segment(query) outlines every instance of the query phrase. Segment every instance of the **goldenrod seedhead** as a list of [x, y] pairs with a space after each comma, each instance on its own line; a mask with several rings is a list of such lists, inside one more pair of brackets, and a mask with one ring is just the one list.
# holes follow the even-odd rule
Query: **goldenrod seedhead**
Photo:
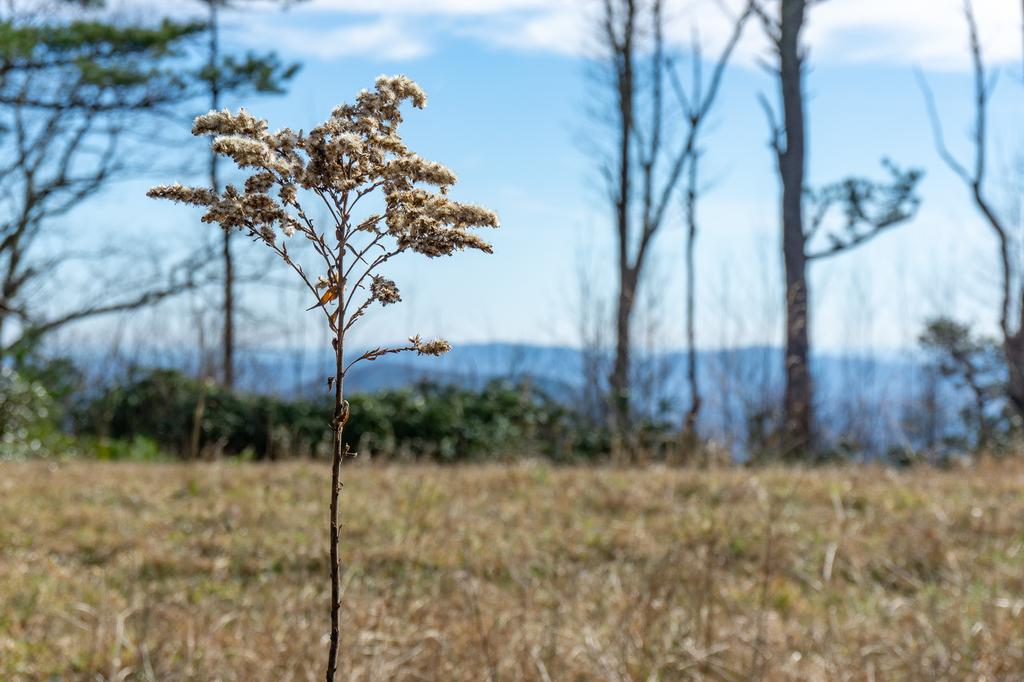
[[[269, 245], [300, 275], [317, 298], [314, 307], [323, 309], [333, 330], [341, 337], [372, 303], [390, 305], [402, 300], [396, 283], [373, 272], [393, 256], [408, 250], [433, 258], [468, 249], [491, 252], [491, 246], [473, 231], [479, 227], [499, 227], [498, 216], [490, 209], [449, 199], [449, 189], [458, 181], [454, 173], [442, 164], [425, 159], [408, 149], [399, 135], [403, 103], [420, 109], [426, 105], [426, 94], [405, 76], [381, 76], [372, 91], [362, 91], [351, 104], [337, 106], [326, 121], [305, 132], [286, 128], [271, 133], [266, 120], [257, 118], [244, 109], [213, 111], [195, 118], [192, 134], [213, 136], [211, 149], [250, 173], [240, 188], [230, 184], [219, 191], [176, 184], [153, 187], [148, 195], [204, 208], [203, 222], [215, 223], [227, 230], [242, 230]], [[291, 256], [287, 244], [277, 242], [282, 237], [303, 236], [325, 262], [324, 275], [308, 274]], [[439, 355], [451, 349], [445, 340], [423, 342], [414, 336], [412, 346], [400, 349], [378, 349], [369, 353], [369, 360], [383, 353], [413, 350], [423, 355]], [[352, 209], [366, 196], [376, 193], [380, 198], [371, 214], [355, 217]], [[319, 227], [310, 216], [326, 212], [334, 223]], [[303, 210], [303, 200], [315, 201], [318, 210]], [[363, 303], [351, 300], [359, 292]]]

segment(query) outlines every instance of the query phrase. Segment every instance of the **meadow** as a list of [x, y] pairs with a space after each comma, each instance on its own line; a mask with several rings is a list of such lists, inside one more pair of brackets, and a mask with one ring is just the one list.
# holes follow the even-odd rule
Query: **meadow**
[[[805, 469], [560, 468], [538, 463], [454, 467], [362, 464], [347, 467], [342, 498], [343, 617], [341, 678], [355, 680], [1024, 680], [1024, 466], [992, 463], [951, 471], [860, 467]], [[310, 462], [173, 464], [34, 461], [0, 464], [0, 680], [314, 680], [322, 677], [327, 633], [327, 466]]]

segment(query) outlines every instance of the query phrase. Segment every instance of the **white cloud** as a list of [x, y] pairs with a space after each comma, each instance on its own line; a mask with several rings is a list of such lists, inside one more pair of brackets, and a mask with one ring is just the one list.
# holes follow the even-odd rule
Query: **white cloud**
[[303, 11], [334, 11], [373, 14], [400, 14], [474, 16], [493, 15], [503, 13], [527, 10], [541, 10], [554, 4], [558, 4], [556, 0], [313, 0], [300, 6]]
[[[253, 13], [235, 13], [235, 19], [247, 28], [238, 35], [254, 45], [275, 45], [292, 52], [323, 58], [365, 54], [400, 60], [420, 57], [436, 49], [452, 33], [507, 49], [549, 52], [567, 55], [585, 55], [591, 40], [595, 0], [309, 0], [283, 14], [270, 8]], [[812, 9], [806, 31], [815, 63], [842, 64], [875, 63], [918, 66], [936, 70], [962, 70], [968, 67], [962, 0], [832, 0]], [[992, 64], [1021, 61], [1021, 6], [1010, 0], [974, 0], [987, 60]], [[723, 44], [732, 27], [716, 0], [669, 0], [670, 40], [681, 45], [688, 43], [696, 26], [709, 54]], [[767, 44], [759, 23], [751, 21], [735, 59], [746, 66], [767, 55]], [[726, 0], [734, 9], [742, 0]]]
[[[825, 60], [837, 62], [875, 62], [919, 65], [925, 68], [961, 70], [968, 67], [967, 36], [962, 0], [857, 0], [857, 2], [829, 2], [814, 10], [808, 36], [812, 46]], [[987, 60], [991, 63], [1005, 63], [1021, 60], [1021, 23], [1020, 4], [1004, 0], [975, 0], [974, 6]]]
[[549, 2], [543, 11], [537, 12], [519, 13], [515, 16], [507, 17], [502, 21], [484, 21], [468, 31], [482, 41], [508, 48], [547, 52], [566, 55], [580, 55], [586, 52], [589, 30], [592, 24], [591, 19], [585, 8], [579, 6], [580, 0], [574, 2]]
[[349, 22], [331, 27], [312, 29], [263, 20], [249, 23], [244, 30], [239, 32], [239, 38], [245, 42], [260, 46], [272, 45], [276, 48], [290, 53], [307, 55], [326, 60], [343, 57], [368, 55], [387, 60], [411, 60], [428, 54], [432, 49], [427, 39], [419, 35], [410, 27], [392, 17], [383, 17], [369, 22], [353, 23]]

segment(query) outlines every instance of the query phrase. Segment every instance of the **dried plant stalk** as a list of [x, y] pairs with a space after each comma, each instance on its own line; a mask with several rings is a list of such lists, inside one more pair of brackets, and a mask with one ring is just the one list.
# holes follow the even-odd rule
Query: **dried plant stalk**
[[[495, 212], [448, 198], [448, 189], [457, 182], [454, 173], [441, 164], [423, 159], [409, 150], [398, 135], [404, 101], [423, 109], [427, 99], [421, 88], [405, 76], [379, 77], [373, 92], [361, 91], [354, 103], [338, 106], [327, 121], [306, 133], [285, 129], [270, 134], [267, 122], [244, 111], [212, 111], [195, 119], [193, 134], [213, 136], [212, 152], [232, 159], [239, 168], [251, 171], [242, 188], [227, 184], [221, 192], [178, 184], [153, 187], [147, 195], [206, 208], [202, 221], [218, 224], [227, 231], [241, 230], [269, 247], [298, 275], [313, 297], [312, 310], [319, 308], [331, 330], [336, 372], [327, 382], [334, 392], [332, 482], [330, 505], [331, 633], [326, 679], [331, 682], [336, 675], [340, 634], [339, 492], [341, 487], [340, 467], [348, 452], [343, 436], [350, 409], [344, 397], [344, 378], [353, 365], [389, 354], [407, 352], [437, 356], [451, 350], [446, 340], [424, 341], [414, 335], [405, 346], [371, 348], [347, 362], [345, 352], [345, 336], [374, 303], [387, 306], [402, 300], [396, 283], [377, 273], [384, 264], [407, 250], [431, 257], [447, 256], [469, 248], [491, 253], [491, 246], [469, 230], [479, 227], [499, 227]], [[323, 269], [313, 276], [289, 253], [288, 243], [298, 237], [318, 257]], [[303, 207], [302, 200], [322, 203], [331, 219], [325, 229], [319, 228]], [[374, 193], [382, 199], [384, 213], [353, 214], [360, 201]]]

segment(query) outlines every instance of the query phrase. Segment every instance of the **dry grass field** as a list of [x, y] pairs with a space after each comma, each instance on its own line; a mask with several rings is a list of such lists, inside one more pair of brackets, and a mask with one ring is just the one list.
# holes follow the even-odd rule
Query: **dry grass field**
[[[348, 468], [344, 492], [344, 680], [1024, 680], [1024, 467], [988, 465], [962, 471], [889, 471], [871, 468], [787, 470], [562, 469], [527, 464], [454, 468], [361, 466]], [[329, 471], [319, 464], [79, 464], [11, 463], [0, 465], [0, 680], [313, 680], [321, 678], [327, 638], [326, 506]]]

